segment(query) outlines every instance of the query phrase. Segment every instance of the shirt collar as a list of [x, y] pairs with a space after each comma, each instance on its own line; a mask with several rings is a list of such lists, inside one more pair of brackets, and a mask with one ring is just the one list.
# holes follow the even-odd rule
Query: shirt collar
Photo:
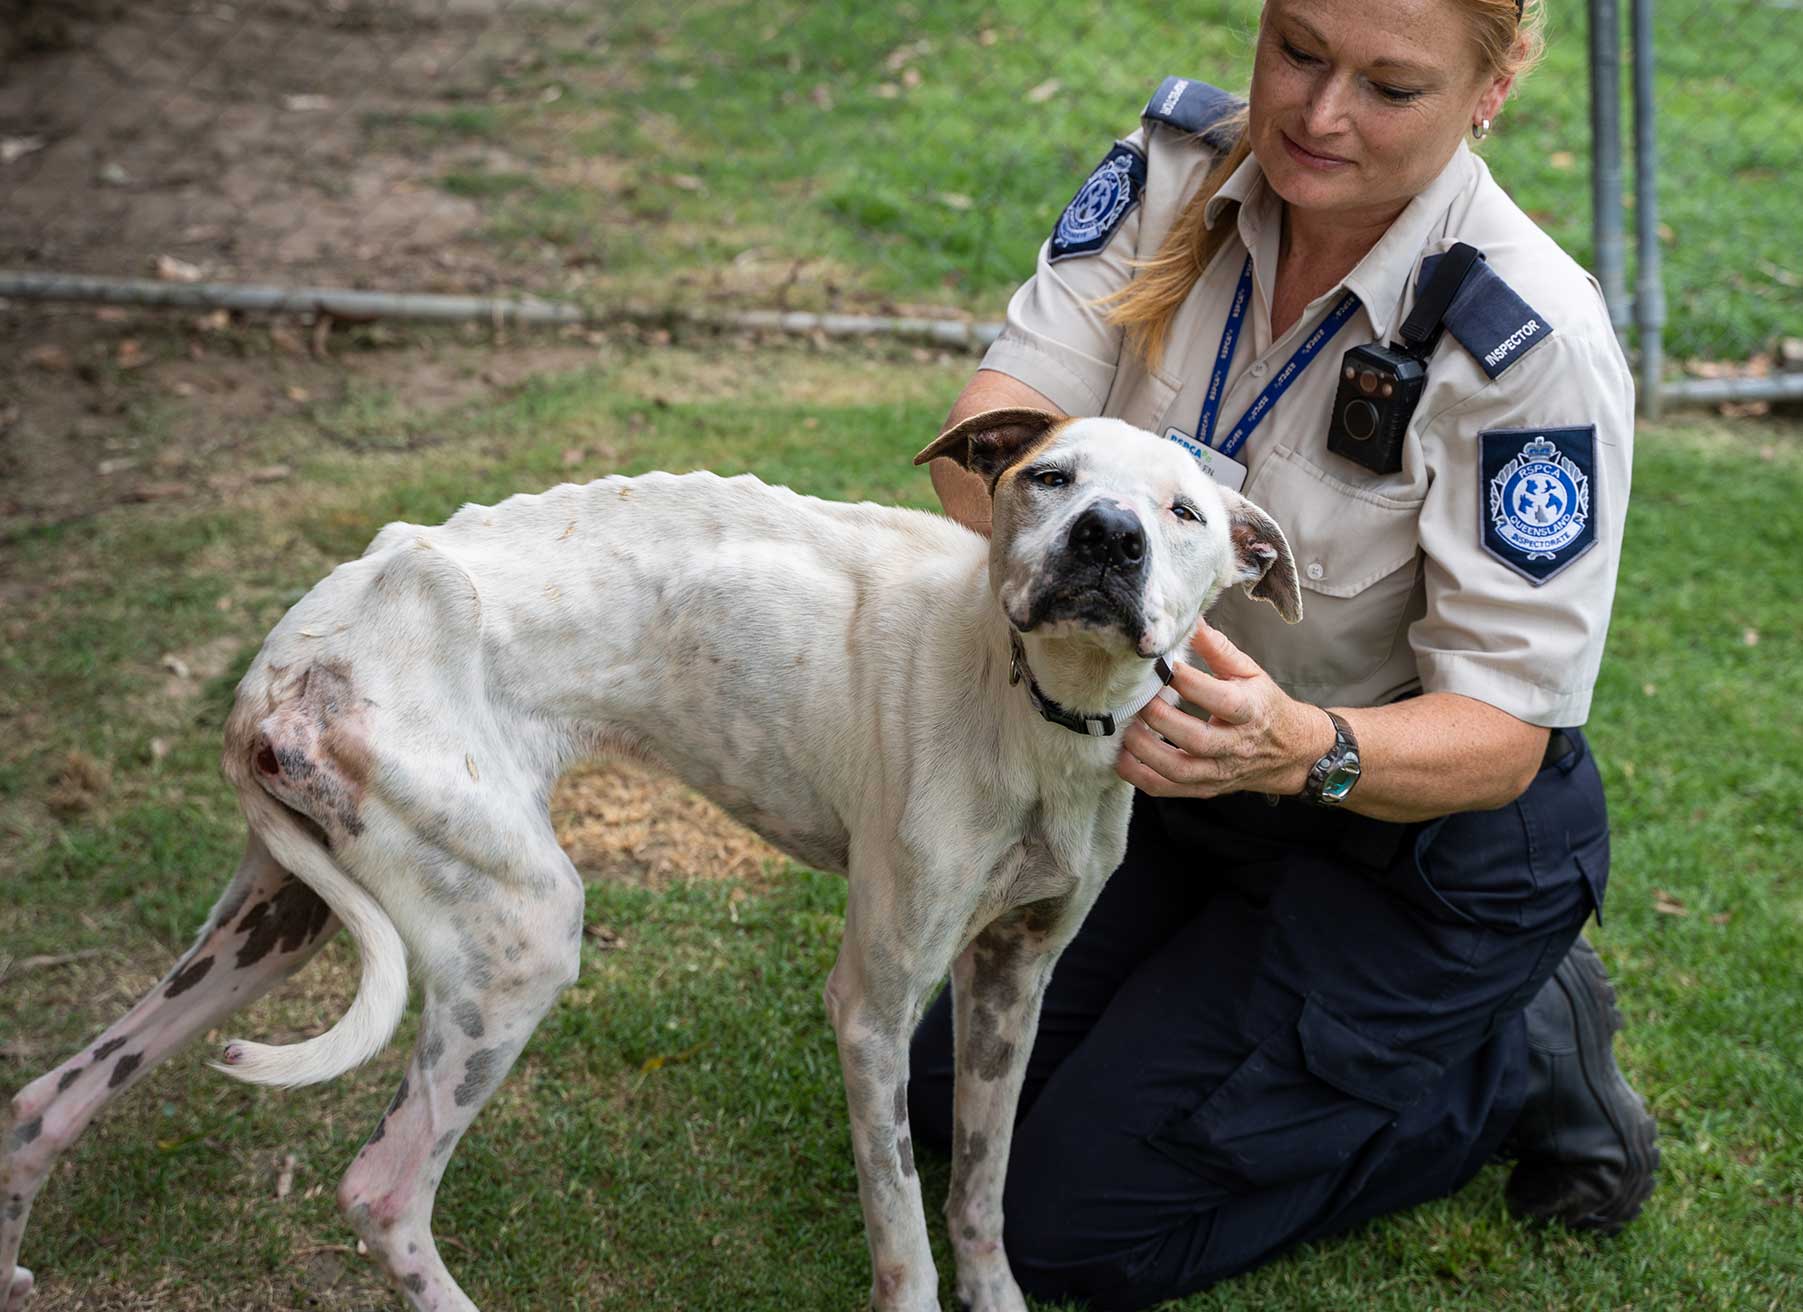
[[[1474, 169], [1473, 157], [1462, 140], [1445, 168], [1413, 198], [1382, 237], [1344, 280], [1343, 286], [1357, 294], [1378, 339], [1385, 338], [1398, 318], [1414, 272], [1437, 226], [1442, 224], [1453, 199], [1471, 182]], [[1205, 223], [1212, 228], [1229, 202], [1239, 204], [1238, 230], [1247, 249], [1256, 252], [1263, 229], [1278, 221], [1277, 198], [1268, 186], [1255, 156], [1249, 155], [1208, 201], [1204, 214]]]

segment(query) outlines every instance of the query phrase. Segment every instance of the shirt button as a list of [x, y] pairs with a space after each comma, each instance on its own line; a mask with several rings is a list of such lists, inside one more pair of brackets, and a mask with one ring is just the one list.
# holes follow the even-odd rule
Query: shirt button
[[1255, 378], [1260, 378], [1265, 374], [1267, 367], [1264, 361], [1255, 361], [1250, 365], [1249, 372]]
[[1321, 580], [1325, 574], [1324, 566], [1318, 561], [1311, 561], [1306, 565], [1305, 573], [1309, 579], [1317, 581]]

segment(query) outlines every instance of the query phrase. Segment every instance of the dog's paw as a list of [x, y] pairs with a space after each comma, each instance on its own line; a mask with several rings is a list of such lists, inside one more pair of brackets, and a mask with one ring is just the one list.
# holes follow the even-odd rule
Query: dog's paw
[[0, 1291], [0, 1312], [23, 1312], [32, 1294], [34, 1286], [34, 1278], [28, 1269], [16, 1266], [8, 1283], [9, 1288]]
[[981, 1278], [960, 1279], [957, 1291], [958, 1303], [965, 1312], [1028, 1312], [1026, 1300], [1011, 1275], [1005, 1268], [998, 1273], [994, 1272], [985, 1273]]

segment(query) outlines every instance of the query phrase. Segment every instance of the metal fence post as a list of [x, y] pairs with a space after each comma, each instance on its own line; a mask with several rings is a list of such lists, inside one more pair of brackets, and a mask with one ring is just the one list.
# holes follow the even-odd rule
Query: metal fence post
[[1632, 316], [1625, 274], [1625, 245], [1622, 209], [1622, 185], [1620, 12], [1617, 0], [1590, 0], [1590, 25], [1593, 241], [1597, 274], [1618, 338], [1626, 345]]
[[1640, 358], [1640, 398], [1645, 415], [1658, 420], [1663, 411], [1663, 332], [1665, 317], [1657, 192], [1656, 112], [1654, 86], [1653, 0], [1631, 0], [1635, 129], [1635, 172], [1637, 248], [1637, 277], [1635, 312]]

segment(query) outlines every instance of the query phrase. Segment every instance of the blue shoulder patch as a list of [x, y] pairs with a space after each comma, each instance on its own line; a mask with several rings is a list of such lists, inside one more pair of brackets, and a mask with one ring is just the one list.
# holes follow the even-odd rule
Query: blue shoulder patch
[[[1551, 324], [1525, 303], [1483, 260], [1475, 264], [1444, 318], [1449, 333], [1473, 356], [1491, 379], [1498, 377], [1553, 331]], [[1416, 291], [1427, 283], [1440, 256], [1423, 259]]]
[[1053, 262], [1066, 258], [1093, 254], [1103, 249], [1140, 199], [1146, 180], [1146, 159], [1128, 145], [1117, 143], [1086, 181], [1059, 218], [1051, 238], [1049, 260]]
[[1237, 131], [1226, 126], [1224, 121], [1243, 108], [1245, 101], [1203, 81], [1167, 76], [1153, 94], [1142, 114], [1143, 119], [1164, 123], [1185, 132], [1200, 135], [1216, 150], [1225, 150], [1232, 145]]
[[1481, 544], [1486, 551], [1539, 587], [1597, 544], [1591, 482], [1596, 474], [1594, 425], [1566, 428], [1490, 430], [1479, 433], [1480, 454]]

